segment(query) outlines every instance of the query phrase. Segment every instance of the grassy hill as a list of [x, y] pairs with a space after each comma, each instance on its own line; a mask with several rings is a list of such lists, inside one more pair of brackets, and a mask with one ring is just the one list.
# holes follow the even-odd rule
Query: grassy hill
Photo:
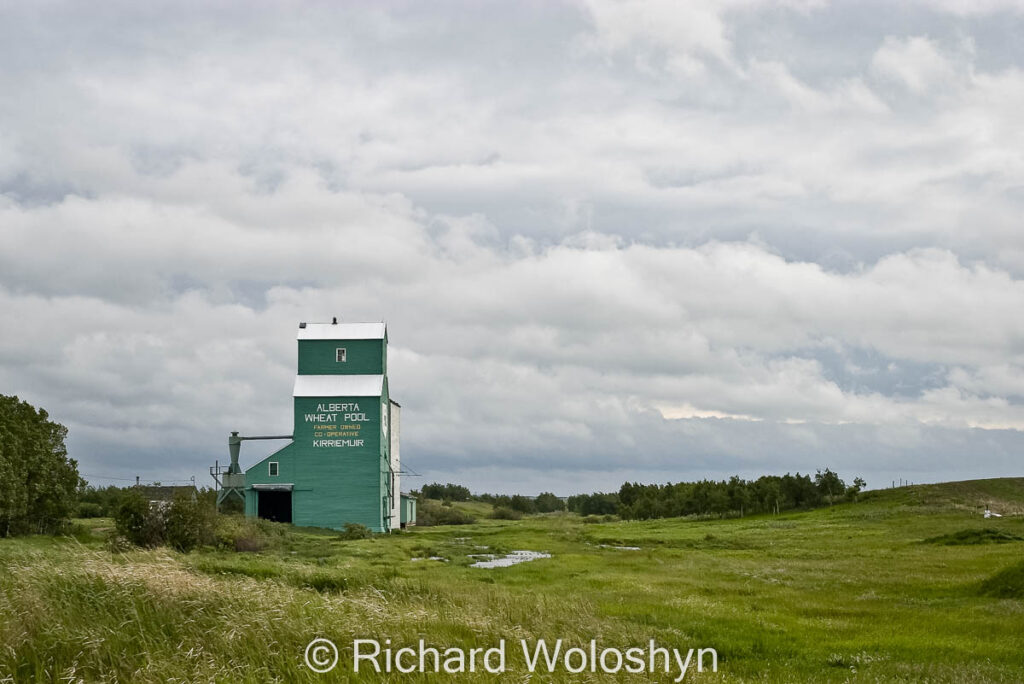
[[1024, 515], [1024, 478], [994, 478], [909, 486], [890, 489], [872, 490], [861, 495], [861, 502], [870, 502], [880, 505], [906, 505], [948, 507], [980, 512], [988, 506], [994, 511], [1006, 515]]
[[[436, 646], [489, 647], [504, 639], [554, 639], [624, 648], [656, 640], [664, 646], [716, 648], [720, 672], [687, 675], [686, 681], [813, 682], [1024, 682], [1024, 515], [1024, 479], [998, 479], [918, 486], [864, 493], [860, 501], [808, 512], [710, 521], [666, 520], [591, 524], [573, 515], [534, 516], [520, 521], [481, 520], [473, 525], [413, 529], [409, 533], [348, 542], [332, 532], [266, 524], [256, 526], [266, 546], [259, 554], [209, 549], [184, 555], [163, 550], [111, 553], [102, 538], [109, 521], [93, 521], [73, 539], [29, 538], [0, 541], [0, 681], [282, 681], [436, 681], [438, 675], [353, 675], [351, 660], [352, 639], [373, 637], [412, 646], [421, 638]], [[330, 676], [315, 675], [302, 664], [305, 645], [317, 636], [331, 638], [342, 650], [338, 670]], [[501, 555], [514, 550], [540, 551], [551, 556], [505, 569], [472, 568], [482, 554]], [[585, 673], [587, 681], [651, 681], [650, 675]], [[510, 648], [509, 679], [524, 680], [528, 672]], [[986, 520], [979, 513], [986, 502], [1006, 517]], [[538, 681], [582, 681], [563, 670]], [[459, 681], [500, 681], [492, 675], [465, 675]]]

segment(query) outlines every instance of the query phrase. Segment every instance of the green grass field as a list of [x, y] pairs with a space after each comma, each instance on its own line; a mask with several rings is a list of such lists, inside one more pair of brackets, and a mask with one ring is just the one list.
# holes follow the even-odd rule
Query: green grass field
[[[625, 648], [655, 640], [664, 647], [716, 649], [719, 673], [688, 674], [685, 681], [760, 682], [1024, 682], [1024, 540], [1024, 478], [929, 485], [866, 493], [859, 502], [809, 512], [711, 521], [674, 520], [590, 523], [568, 514], [424, 529], [361, 541], [342, 541], [332, 532], [288, 528], [260, 554], [207, 550], [184, 555], [165, 550], [112, 553], [102, 539], [110, 520], [86, 520], [75, 538], [0, 539], [0, 681], [99, 682], [434, 681], [439, 675], [353, 675], [351, 658], [353, 638], [391, 639], [394, 646], [415, 645], [420, 638], [435, 646], [491, 647], [501, 640], [543, 639]], [[340, 646], [342, 660], [330, 675], [316, 675], [303, 665], [304, 648], [313, 637], [328, 637]], [[473, 568], [471, 555], [522, 549], [547, 552], [552, 557], [497, 570]], [[672, 681], [664, 675], [567, 673], [535, 673], [534, 681]], [[528, 672], [511, 644], [506, 675], [458, 674], [456, 680], [529, 681]], [[985, 520], [979, 512], [986, 501], [1007, 517]]]

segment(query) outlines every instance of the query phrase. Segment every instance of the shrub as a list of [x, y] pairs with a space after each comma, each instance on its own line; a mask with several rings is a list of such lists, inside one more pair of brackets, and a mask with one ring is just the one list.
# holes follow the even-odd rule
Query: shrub
[[581, 522], [587, 524], [594, 524], [616, 522], [620, 519], [618, 516], [610, 514], [603, 515], [588, 515], [581, 518]]
[[162, 543], [164, 535], [164, 523], [163, 512], [159, 507], [150, 505], [138, 491], [132, 491], [124, 496], [114, 516], [115, 526], [118, 534], [136, 546], [149, 547], [157, 546]]
[[90, 502], [83, 502], [78, 505], [77, 516], [79, 518], [98, 518], [104, 516], [104, 511], [101, 504]]
[[518, 520], [522, 519], [523, 515], [520, 511], [517, 511], [507, 507], [501, 506], [495, 508], [489, 517], [493, 519], [510, 520]]
[[238, 516], [222, 516], [217, 516], [213, 542], [219, 548], [223, 550], [232, 550], [242, 552], [257, 552], [279, 543], [285, 536], [285, 525], [256, 518], [245, 518]]
[[243, 515], [245, 506], [244, 502], [239, 498], [235, 496], [230, 496], [223, 501], [219, 510], [220, 514]]
[[211, 545], [217, 543], [216, 524], [216, 514], [214, 508], [205, 501], [198, 500], [190, 493], [179, 492], [169, 505], [149, 503], [138, 490], [130, 490], [123, 496], [114, 516], [115, 527], [118, 535], [136, 546], [155, 547], [165, 543], [178, 551], [187, 552], [201, 545]]
[[168, 545], [181, 552], [187, 552], [203, 544], [210, 544], [214, 542], [215, 511], [205, 502], [201, 502], [188, 493], [178, 493], [166, 510], [165, 519], [165, 537]]
[[533, 500], [521, 495], [515, 495], [511, 497], [510, 506], [512, 509], [523, 513], [533, 513], [537, 511]]
[[340, 535], [342, 539], [349, 540], [367, 539], [372, 537], [373, 533], [369, 528], [362, 524], [349, 522], [344, 525], [344, 528]]
[[470, 524], [476, 522], [473, 516], [454, 507], [444, 507], [430, 501], [425, 501], [417, 507], [417, 525], [423, 526], [452, 525]]
[[215, 534], [217, 547], [224, 550], [232, 550], [240, 552], [257, 552], [263, 550], [268, 544], [268, 540], [259, 528], [244, 518], [222, 516], [219, 520]]

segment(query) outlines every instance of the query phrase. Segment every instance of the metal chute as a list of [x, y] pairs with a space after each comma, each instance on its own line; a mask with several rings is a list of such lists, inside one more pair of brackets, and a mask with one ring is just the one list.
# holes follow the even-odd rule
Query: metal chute
[[236, 497], [244, 504], [245, 497], [244, 492], [246, 481], [244, 472], [240, 468], [239, 459], [241, 442], [247, 440], [274, 440], [293, 439], [293, 435], [281, 436], [240, 436], [237, 431], [232, 431], [228, 439], [230, 462], [226, 469], [220, 466], [218, 462], [210, 468], [210, 472], [218, 487], [217, 506], [219, 510], [223, 503], [232, 497]]

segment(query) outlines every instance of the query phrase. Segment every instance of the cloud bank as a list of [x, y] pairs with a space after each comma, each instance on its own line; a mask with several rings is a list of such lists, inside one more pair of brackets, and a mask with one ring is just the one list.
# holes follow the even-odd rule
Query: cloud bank
[[0, 87], [12, 94], [0, 107], [0, 389], [42, 405], [70, 428], [72, 453], [95, 482], [114, 477], [205, 480], [205, 466], [226, 458], [226, 432], [273, 433], [290, 429], [295, 326], [299, 320], [388, 320], [392, 392], [403, 405], [403, 456], [428, 479], [462, 481], [479, 490], [565, 493], [618, 486], [623, 480], [662, 481], [831, 467], [880, 487], [900, 476], [918, 481], [1019, 474], [1024, 420], [1024, 231], [1024, 143], [1018, 122], [1024, 100], [1018, 5], [915, 4], [893, 11], [820, 3], [586, 3], [555, 6], [250, 5], [8, 7], [0, 27]]

